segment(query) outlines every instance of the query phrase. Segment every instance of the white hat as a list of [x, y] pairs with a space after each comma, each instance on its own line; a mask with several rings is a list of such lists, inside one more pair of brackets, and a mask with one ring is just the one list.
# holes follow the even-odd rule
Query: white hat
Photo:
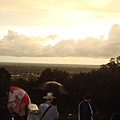
[[48, 92], [46, 96], [42, 97], [45, 99], [52, 99], [56, 98], [56, 96], [55, 98], [51, 92]]
[[28, 106], [29, 110], [33, 111], [34, 110], [39, 110], [37, 105], [32, 103], [31, 102]]

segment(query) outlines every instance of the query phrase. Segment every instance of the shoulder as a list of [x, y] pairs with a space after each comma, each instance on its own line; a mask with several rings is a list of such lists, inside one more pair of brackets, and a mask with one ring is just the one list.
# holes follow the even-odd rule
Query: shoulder
[[45, 106], [45, 103], [42, 103], [38, 106], [41, 107]]
[[84, 101], [81, 101], [78, 106], [79, 107], [83, 106], [85, 103]]
[[86, 104], [88, 102], [82, 101], [78, 104], [81, 105]]
[[41, 103], [39, 106], [43, 106], [45, 103]]
[[95, 106], [94, 103], [90, 102], [89, 103], [91, 106]]
[[51, 109], [52, 108], [56, 109], [56, 106], [55, 105], [51, 105]]
[[78, 103], [80, 104], [85, 103], [83, 102], [85, 101], [81, 101], [81, 102]]
[[57, 111], [57, 110], [56, 106], [53, 105], [52, 104], [50, 109], [53, 111]]
[[93, 110], [93, 111], [97, 112], [98, 110], [94, 103], [89, 103], [91, 106]]

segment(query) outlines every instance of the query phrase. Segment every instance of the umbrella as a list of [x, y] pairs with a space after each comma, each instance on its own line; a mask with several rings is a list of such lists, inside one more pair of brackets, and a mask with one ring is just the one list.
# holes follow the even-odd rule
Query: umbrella
[[45, 90], [46, 91], [58, 93], [63, 94], [68, 94], [68, 92], [64, 85], [60, 84], [59, 82], [53, 81], [48, 81], [50, 82], [45, 82], [37, 89]]
[[22, 88], [15, 86], [10, 86], [10, 88], [18, 98], [22, 101], [27, 105], [31, 103], [30, 97], [29, 96]]

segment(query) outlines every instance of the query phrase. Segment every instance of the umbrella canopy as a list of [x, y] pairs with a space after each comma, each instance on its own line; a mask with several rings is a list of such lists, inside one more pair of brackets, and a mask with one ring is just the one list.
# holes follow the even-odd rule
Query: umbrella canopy
[[46, 91], [58, 93], [63, 94], [68, 94], [68, 92], [64, 85], [61, 84], [55, 81], [48, 81], [50, 82], [45, 82], [37, 89], [40, 89]]
[[22, 88], [15, 86], [10, 86], [10, 88], [18, 98], [22, 101], [27, 105], [31, 103], [30, 97], [29, 96]]

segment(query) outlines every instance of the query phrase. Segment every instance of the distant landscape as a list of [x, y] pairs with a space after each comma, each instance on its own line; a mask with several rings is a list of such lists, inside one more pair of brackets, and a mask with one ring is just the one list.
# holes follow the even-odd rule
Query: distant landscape
[[[39, 63], [41, 64], [35, 63], [22, 63], [4, 62], [0, 62], [1, 75], [2, 75], [2, 71], [7, 70], [10, 74], [11, 75], [10, 80], [12, 85], [20, 86], [20, 87], [28, 90], [32, 100], [38, 105], [39, 105], [39, 99], [35, 99], [37, 98], [35, 97], [39, 98], [39, 95], [40, 97], [42, 93], [39, 90], [39, 93], [37, 93], [32, 89], [34, 86], [36, 82], [42, 79], [44, 81], [42, 82], [47, 81], [42, 78], [42, 75], [45, 71], [50, 70], [52, 71], [52, 74], [54, 74], [54, 70], [57, 70], [58, 74], [56, 80], [61, 76], [65, 73], [67, 75], [66, 78], [64, 78], [65, 76], [61, 79], [61, 82], [64, 81], [63, 83], [63, 85], [66, 80], [65, 79], [69, 78], [69, 75], [72, 76], [76, 74], [84, 73], [85, 71], [85, 73], [89, 72], [93, 70], [97, 70], [101, 67], [98, 65], [83, 65], [65, 64], [45, 64]], [[60, 115], [61, 113], [61, 119], [63, 116], [64, 120], [66, 120], [67, 114], [69, 115], [69, 112], [71, 113], [71, 110], [69, 111], [71, 108], [72, 104], [70, 102], [68, 105], [68, 107], [70, 103], [70, 109], [69, 107], [66, 108], [68, 109], [63, 112], [63, 107], [65, 103], [59, 101], [61, 105], [61, 107], [59, 107]], [[73, 112], [73, 116], [69, 116], [74, 120], [76, 120], [77, 116], [76, 113], [76, 109], [74, 110], [72, 110]], [[50, 80], [49, 79], [50, 75], [45, 75], [46, 79]], [[5, 107], [5, 101], [1, 99], [0, 99], [4, 105]], [[67, 81], [69, 81], [68, 85], [71, 84], [71, 79]], [[72, 109], [74, 109], [73, 106]], [[66, 101], [65, 99], [64, 102]], [[73, 101], [72, 99], [71, 102]], [[2, 69], [3, 68], [5, 69]]]
[[10, 62], [0, 62], [0, 66], [15, 66], [13, 65], [20, 66], [33, 66], [46, 67], [78, 67], [91, 68], [98, 68], [101, 66], [99, 65], [91, 65], [77, 64], [51, 64], [47, 63], [49, 64], [41, 63], [24, 63]]
[[36, 77], [40, 75], [42, 71], [46, 69], [47, 68], [49, 68], [53, 70], [53, 69], [57, 69], [68, 72], [68, 73], [73, 74], [83, 72], [89, 72], [93, 70], [96, 70], [100, 68], [100, 65], [84, 65], [68, 64], [50, 64], [34, 63], [22, 63], [6, 62], [0, 62], [0, 68], [3, 67], [7, 70], [8, 70], [11, 75], [11, 79], [15, 77], [20, 78], [24, 78], [26, 77], [27, 79], [27, 75], [29, 77], [31, 75], [36, 76]]
[[93, 101], [96, 105], [100, 111], [100, 114], [96, 116], [97, 115], [94, 116], [96, 120], [110, 120], [110, 117], [113, 112], [120, 112], [120, 56], [119, 56], [115, 58], [111, 58], [109, 63], [101, 65], [85, 65], [63, 64], [45, 64], [39, 63], [41, 64], [29, 63], [0, 63], [0, 92], [1, 90], [0, 99], [0, 106], [2, 109], [7, 110], [6, 104], [7, 100], [5, 94], [11, 84], [12, 85], [18, 86], [27, 91], [33, 103], [39, 105], [43, 100], [42, 96], [46, 94], [47, 90], [43, 90], [39, 89], [42, 84], [49, 81], [54, 80], [59, 83], [63, 84], [69, 92], [67, 95], [60, 95], [60, 93], [56, 90], [52, 90], [57, 97], [57, 101], [58, 109], [60, 113], [61, 117], [62, 120], [67, 120], [71, 117], [73, 117], [69, 119], [73, 120], [77, 120], [77, 107], [79, 102], [83, 100], [83, 97], [85, 93], [91, 93], [93, 96]]

